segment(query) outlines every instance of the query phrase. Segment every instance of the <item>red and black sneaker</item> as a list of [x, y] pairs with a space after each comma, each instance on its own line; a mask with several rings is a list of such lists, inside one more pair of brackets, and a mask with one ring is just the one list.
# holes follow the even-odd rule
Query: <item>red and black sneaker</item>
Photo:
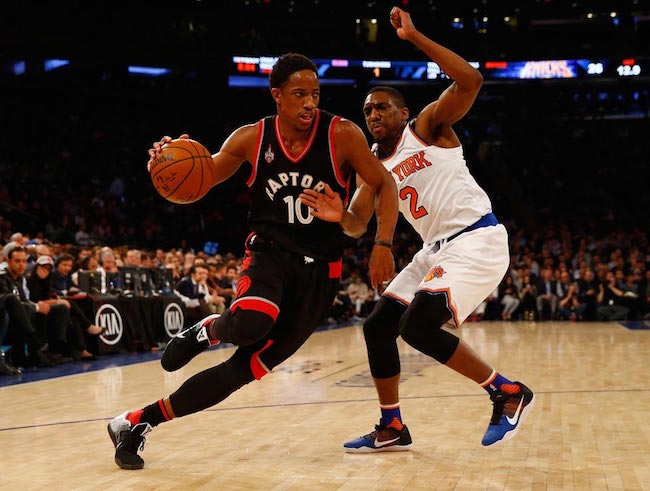
[[164, 351], [161, 361], [162, 367], [169, 372], [177, 370], [184, 366], [196, 356], [212, 345], [218, 344], [219, 341], [210, 339], [208, 330], [214, 320], [221, 316], [218, 314], [213, 314], [198, 322], [189, 328], [179, 333], [169, 341]]

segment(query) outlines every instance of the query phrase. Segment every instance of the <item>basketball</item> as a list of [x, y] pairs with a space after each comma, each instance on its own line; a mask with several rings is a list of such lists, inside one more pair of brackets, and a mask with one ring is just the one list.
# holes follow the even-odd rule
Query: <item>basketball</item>
[[189, 204], [197, 201], [207, 194], [214, 181], [213, 161], [210, 152], [199, 142], [189, 139], [176, 139], [164, 145], [160, 154], [151, 164], [150, 173], [153, 184], [158, 193], [165, 199], [178, 204]]

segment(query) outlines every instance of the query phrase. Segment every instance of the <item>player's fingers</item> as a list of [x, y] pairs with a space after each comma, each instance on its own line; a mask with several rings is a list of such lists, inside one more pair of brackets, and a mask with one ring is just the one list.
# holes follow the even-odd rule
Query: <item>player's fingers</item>
[[184, 133], [179, 136], [179, 139], [189, 139], [189, 135]]
[[336, 194], [329, 185], [329, 184], [326, 183], [324, 187], [324, 190], [326, 195], [331, 198], [336, 196]]
[[311, 189], [304, 189], [302, 195], [301, 193], [301, 198], [303, 195], [307, 195], [313, 198], [318, 198], [319, 194], [321, 194], [316, 191]]
[[302, 203], [311, 208], [317, 208], [317, 201], [306, 195], [302, 194], [298, 197], [300, 197]]

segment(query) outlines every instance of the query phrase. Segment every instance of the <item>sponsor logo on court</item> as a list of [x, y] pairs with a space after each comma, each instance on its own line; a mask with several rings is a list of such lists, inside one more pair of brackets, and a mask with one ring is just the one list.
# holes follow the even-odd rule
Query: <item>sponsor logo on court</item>
[[182, 309], [179, 304], [172, 302], [165, 308], [164, 315], [164, 329], [169, 337], [174, 337], [180, 333], [184, 324], [184, 315]]
[[119, 343], [123, 334], [123, 322], [120, 314], [116, 307], [110, 304], [104, 304], [97, 310], [95, 318], [95, 324], [104, 328], [103, 332], [99, 337], [105, 344], [112, 345]]

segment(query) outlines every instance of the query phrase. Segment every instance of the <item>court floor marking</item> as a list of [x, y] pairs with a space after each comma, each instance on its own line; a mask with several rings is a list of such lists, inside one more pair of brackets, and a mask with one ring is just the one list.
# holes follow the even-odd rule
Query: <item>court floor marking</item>
[[[235, 411], [254, 409], [284, 408], [291, 407], [339, 404], [358, 402], [376, 402], [377, 398], [366, 398], [364, 399], [351, 399], [332, 401], [318, 401], [278, 404], [256, 405], [233, 407], [216, 407], [205, 409], [204, 412], [212, 412]], [[567, 390], [535, 391], [535, 395], [587, 394], [610, 393], [641, 393], [650, 392], [650, 388], [645, 388], [641, 389], [597, 389]], [[18, 430], [67, 425], [103, 421], [110, 421], [113, 417], [105, 417], [103, 418], [96, 418], [29, 425], [3, 428], [0, 428], [0, 432]], [[401, 401], [408, 400], [429, 400], [451, 398], [485, 398], [486, 394], [448, 394], [444, 395], [420, 396], [408, 396], [400, 398]]]

